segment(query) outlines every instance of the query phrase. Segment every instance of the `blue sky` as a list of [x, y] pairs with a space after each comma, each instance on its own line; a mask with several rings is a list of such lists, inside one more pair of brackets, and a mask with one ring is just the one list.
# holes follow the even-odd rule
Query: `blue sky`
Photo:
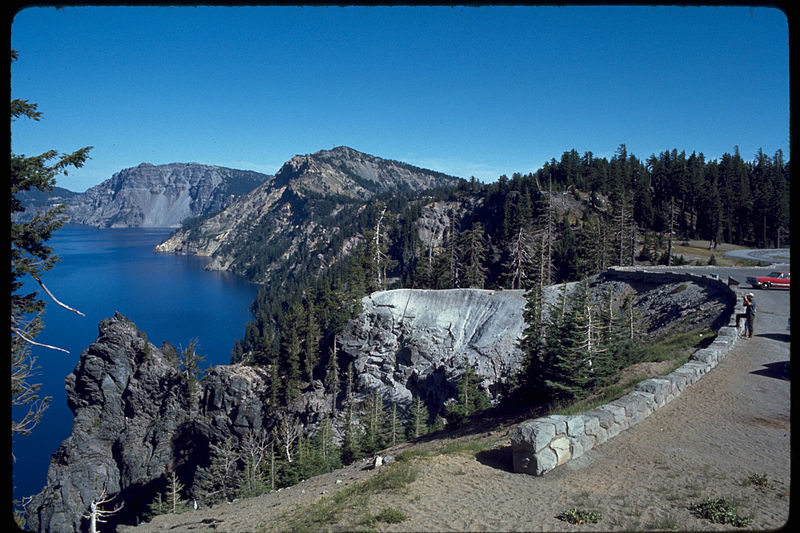
[[738, 147], [743, 158], [751, 160], [759, 149], [772, 156], [779, 149], [789, 156], [789, 52], [787, 19], [781, 11], [769, 8], [725, 7], [516, 6], [442, 7], [163, 7], [101, 7], [29, 8], [18, 13], [12, 23], [11, 44], [20, 57], [11, 67], [12, 97], [38, 103], [42, 121], [20, 119], [12, 124], [12, 151], [30, 156], [52, 149], [67, 153], [84, 146], [94, 146], [86, 166], [57, 179], [60, 186], [79, 192], [139, 163], [195, 162], [274, 173], [292, 156], [345, 145], [363, 152], [489, 183], [502, 174], [534, 172], [549, 160], [571, 149], [610, 158], [621, 143], [640, 160], [672, 148], [716, 159]]

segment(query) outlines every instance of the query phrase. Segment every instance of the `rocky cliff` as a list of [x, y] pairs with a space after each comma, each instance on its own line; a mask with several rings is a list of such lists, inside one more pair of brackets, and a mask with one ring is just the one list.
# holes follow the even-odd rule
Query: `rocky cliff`
[[[50, 204], [59, 199], [64, 205], [70, 222], [104, 228], [131, 227], [178, 227], [187, 219], [217, 212], [228, 206], [236, 198], [273, 177], [255, 172], [191, 163], [176, 163], [161, 165], [143, 163], [136, 167], [121, 170], [108, 179], [82, 193], [61, 194], [56, 198], [49, 198], [46, 203]], [[29, 198], [25, 209], [31, 215], [46, 204], [40, 198]]]
[[342, 224], [336, 221], [338, 216], [352, 222], [366, 203], [380, 194], [420, 191], [454, 185], [460, 180], [450, 176], [362, 153], [347, 147], [338, 147], [306, 155], [298, 155], [287, 161], [275, 175], [275, 179], [264, 183], [232, 203], [229, 207], [195, 227], [184, 227], [155, 248], [159, 252], [208, 256], [212, 258], [206, 268], [232, 271], [255, 281], [265, 281], [270, 272], [300, 250], [306, 256], [320, 256], [320, 269], [347, 252], [360, 237], [352, 234], [343, 235]]
[[384, 398], [407, 408], [411, 404], [412, 394], [420, 397], [434, 410], [440, 410], [445, 402], [456, 395], [456, 385], [468, 364], [482, 378], [481, 387], [491, 399], [497, 399], [501, 386], [519, 369], [522, 355], [516, 344], [525, 327], [522, 314], [525, 304], [524, 292], [520, 291], [492, 291], [471, 289], [435, 290], [400, 289], [375, 293], [362, 299], [363, 313], [350, 323], [340, 338], [342, 351], [353, 358], [359, 391], [379, 390]]

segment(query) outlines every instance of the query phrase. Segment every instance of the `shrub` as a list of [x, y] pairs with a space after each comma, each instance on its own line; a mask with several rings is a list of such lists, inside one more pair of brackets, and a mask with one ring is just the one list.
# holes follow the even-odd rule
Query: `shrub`
[[689, 508], [697, 517], [707, 519], [714, 523], [723, 524], [730, 524], [736, 527], [746, 527], [752, 523], [752, 518], [740, 515], [735, 503], [725, 498], [707, 498], [701, 502], [693, 505]]
[[375, 518], [380, 521], [392, 524], [393, 523], [398, 523], [403, 522], [407, 518], [405, 514], [401, 511], [390, 507], [386, 507], [377, 514]]
[[602, 518], [602, 514], [597, 512], [591, 512], [575, 508], [571, 508], [562, 512], [563, 513], [556, 518], [573, 524], [594, 523], [598, 523]]

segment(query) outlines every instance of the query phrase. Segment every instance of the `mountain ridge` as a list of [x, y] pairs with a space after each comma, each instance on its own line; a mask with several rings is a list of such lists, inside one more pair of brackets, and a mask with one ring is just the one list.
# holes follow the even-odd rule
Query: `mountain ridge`
[[[311, 253], [327, 251], [333, 241], [342, 236], [342, 228], [327, 223], [331, 216], [343, 212], [357, 216], [364, 205], [382, 195], [411, 194], [425, 190], [456, 185], [460, 178], [363, 153], [345, 146], [304, 155], [295, 155], [280, 168], [272, 181], [263, 183], [219, 212], [193, 224], [182, 227], [155, 248], [156, 252], [210, 256], [211, 260], [206, 268], [214, 270], [230, 270], [256, 282], [265, 282], [269, 276], [269, 271], [301, 249]], [[340, 257], [360, 236], [348, 235], [343, 238], [351, 240], [340, 245], [331, 253]]]
[[111, 178], [80, 193], [58, 188], [58, 195], [47, 197], [29, 195], [24, 199], [26, 211], [19, 219], [27, 219], [40, 210], [63, 204], [69, 223], [105, 228], [148, 227], [179, 227], [188, 219], [219, 211], [228, 205], [237, 197], [263, 182], [271, 180], [272, 176], [251, 171], [197, 163], [171, 163], [159, 165], [144, 162], [136, 166], [123, 169], [113, 174]]

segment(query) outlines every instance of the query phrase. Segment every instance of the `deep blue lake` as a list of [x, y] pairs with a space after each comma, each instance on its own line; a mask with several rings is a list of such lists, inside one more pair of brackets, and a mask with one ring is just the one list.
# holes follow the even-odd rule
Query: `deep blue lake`
[[[83, 317], [57, 306], [40, 290], [46, 303], [45, 328], [37, 341], [67, 349], [70, 354], [34, 347], [39, 375], [32, 381], [42, 383], [41, 396], [52, 396], [52, 401], [40, 423], [29, 436], [16, 437], [12, 445], [16, 460], [12, 466], [12, 480], [15, 499], [40, 492], [44, 486], [51, 455], [71, 432], [73, 416], [66, 403], [64, 379], [75, 367], [81, 354], [98, 336], [98, 322], [119, 312], [133, 321], [147, 336], [150, 342], [159, 347], [165, 340], [179, 348], [187, 348], [193, 339], [198, 341], [198, 353], [205, 358], [200, 368], [229, 363], [234, 341], [244, 335], [245, 324], [252, 318], [249, 308], [257, 293], [257, 287], [232, 274], [202, 270], [206, 259], [153, 253], [153, 248], [170, 233], [170, 229], [101, 229], [70, 225], [57, 231], [49, 243], [61, 260], [53, 269], [42, 276], [42, 280], [60, 301], [84, 313]], [[39, 288], [32, 280], [29, 291]]]

